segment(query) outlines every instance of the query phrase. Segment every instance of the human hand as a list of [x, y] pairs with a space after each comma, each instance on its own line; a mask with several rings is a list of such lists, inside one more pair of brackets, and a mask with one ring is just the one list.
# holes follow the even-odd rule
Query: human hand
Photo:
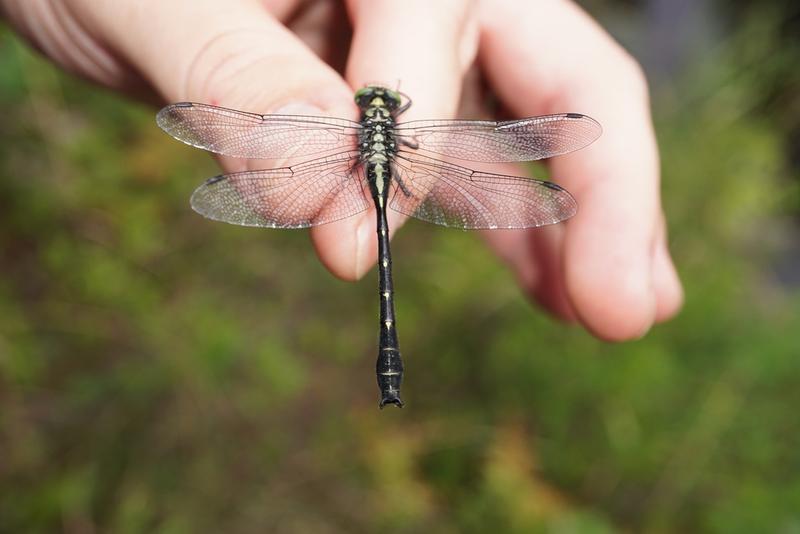
[[[424, 1], [350, 0], [345, 3], [354, 29], [343, 77], [333, 67], [349, 43], [345, 20], [336, 16], [338, 4], [333, 0], [318, 1], [296, 16], [299, 0], [162, 2], [154, 0], [0, 0], [5, 16], [46, 54], [65, 68], [107, 86], [140, 94], [152, 89], [166, 101], [196, 101], [251, 111], [320, 114], [358, 119], [351, 90], [374, 81], [402, 81], [402, 90], [415, 99], [403, 120], [453, 117], [466, 73], [477, 57], [481, 73], [506, 107], [518, 117], [561, 112], [581, 112], [598, 119], [605, 134], [590, 147], [551, 162], [552, 175], [579, 200], [579, 213], [565, 225], [527, 231], [484, 233], [489, 244], [513, 268], [523, 288], [561, 318], [576, 319], [601, 338], [615, 340], [634, 338], [676, 313], [682, 302], [681, 287], [668, 253], [659, 194], [658, 155], [649, 115], [646, 83], [636, 63], [584, 13], [568, 0], [549, 0], [533, 4], [511, 0], [456, 0]], [[337, 277], [356, 280], [371, 268], [376, 259], [374, 214], [366, 214], [312, 229], [311, 236], [321, 260]], [[229, 170], [241, 170], [241, 163], [224, 158], [220, 162]]]

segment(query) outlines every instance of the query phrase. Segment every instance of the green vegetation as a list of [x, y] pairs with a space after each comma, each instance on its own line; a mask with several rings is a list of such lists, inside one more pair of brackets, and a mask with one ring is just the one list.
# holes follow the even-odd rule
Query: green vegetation
[[154, 109], [123, 100], [62, 74], [27, 50], [7, 30], [0, 34], [0, 366], [0, 532], [378, 532], [797, 532], [800, 523], [800, 292], [777, 282], [776, 268], [788, 243], [797, 239], [798, 175], [789, 165], [786, 131], [800, 113], [796, 81], [800, 51], [776, 40], [768, 14], [753, 20], [655, 104], [664, 167], [664, 194], [673, 252], [688, 294], [684, 312], [637, 342], [611, 346], [546, 317], [523, 300], [512, 279], [474, 235], [410, 222], [394, 241], [398, 315], [407, 367], [404, 409], [378, 411], [374, 374], [377, 284], [374, 273], [356, 285], [335, 281], [319, 264], [304, 232], [254, 230], [206, 222], [188, 208], [189, 193], [216, 168], [209, 157], [169, 139], [154, 125]]

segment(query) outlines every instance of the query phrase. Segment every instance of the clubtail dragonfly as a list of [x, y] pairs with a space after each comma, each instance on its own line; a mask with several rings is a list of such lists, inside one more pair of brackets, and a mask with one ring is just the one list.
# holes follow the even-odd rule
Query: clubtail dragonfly
[[412, 104], [406, 95], [380, 86], [367, 86], [354, 93], [361, 114], [360, 122], [331, 117], [250, 113], [198, 103], [176, 103], [163, 108], [157, 115], [157, 124], [178, 141], [222, 155], [243, 158], [289, 161], [307, 156], [313, 158], [287, 166], [220, 175], [209, 179], [194, 192], [190, 200], [194, 210], [208, 218], [239, 225], [275, 228], [305, 228], [325, 224], [358, 214], [374, 206], [377, 223], [380, 308], [379, 348], [376, 369], [381, 408], [390, 403], [402, 408], [400, 393], [403, 369], [396, 328], [387, 207], [398, 213], [443, 226], [462, 229], [512, 229], [537, 227], [560, 222], [576, 214], [577, 203], [567, 191], [552, 182], [472, 170], [450, 160], [494, 163], [538, 160], [572, 152], [592, 143], [601, 133], [601, 126], [587, 115], [567, 113], [500, 122], [472, 120], [420, 120], [399, 123], [396, 118]]

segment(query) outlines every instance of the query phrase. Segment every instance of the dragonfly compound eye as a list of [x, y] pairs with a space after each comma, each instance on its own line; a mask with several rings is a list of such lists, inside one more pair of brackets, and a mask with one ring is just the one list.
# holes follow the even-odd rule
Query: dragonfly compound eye
[[367, 86], [356, 91], [354, 98], [357, 105], [362, 109], [367, 107], [376, 95], [376, 86]]

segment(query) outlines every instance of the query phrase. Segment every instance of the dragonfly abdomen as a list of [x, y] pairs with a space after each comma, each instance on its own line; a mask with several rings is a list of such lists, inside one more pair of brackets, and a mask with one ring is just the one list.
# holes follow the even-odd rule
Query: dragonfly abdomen
[[381, 396], [380, 407], [391, 404], [402, 407], [403, 403], [399, 396], [403, 375], [403, 364], [399, 348], [394, 307], [394, 294], [392, 274], [392, 265], [386, 209], [386, 201], [388, 197], [390, 169], [387, 159], [378, 157], [367, 161], [367, 175], [372, 195], [376, 206], [380, 310], [380, 323], [379, 348], [376, 366], [377, 380]]
[[399, 346], [394, 308], [394, 294], [391, 267], [391, 258], [385, 212], [384, 210], [378, 210], [379, 274], [380, 312], [380, 327], [378, 355], [376, 365], [376, 375], [381, 397], [380, 402], [380, 408], [390, 403], [402, 407], [403, 403], [400, 397], [400, 387], [402, 382], [404, 369]]

